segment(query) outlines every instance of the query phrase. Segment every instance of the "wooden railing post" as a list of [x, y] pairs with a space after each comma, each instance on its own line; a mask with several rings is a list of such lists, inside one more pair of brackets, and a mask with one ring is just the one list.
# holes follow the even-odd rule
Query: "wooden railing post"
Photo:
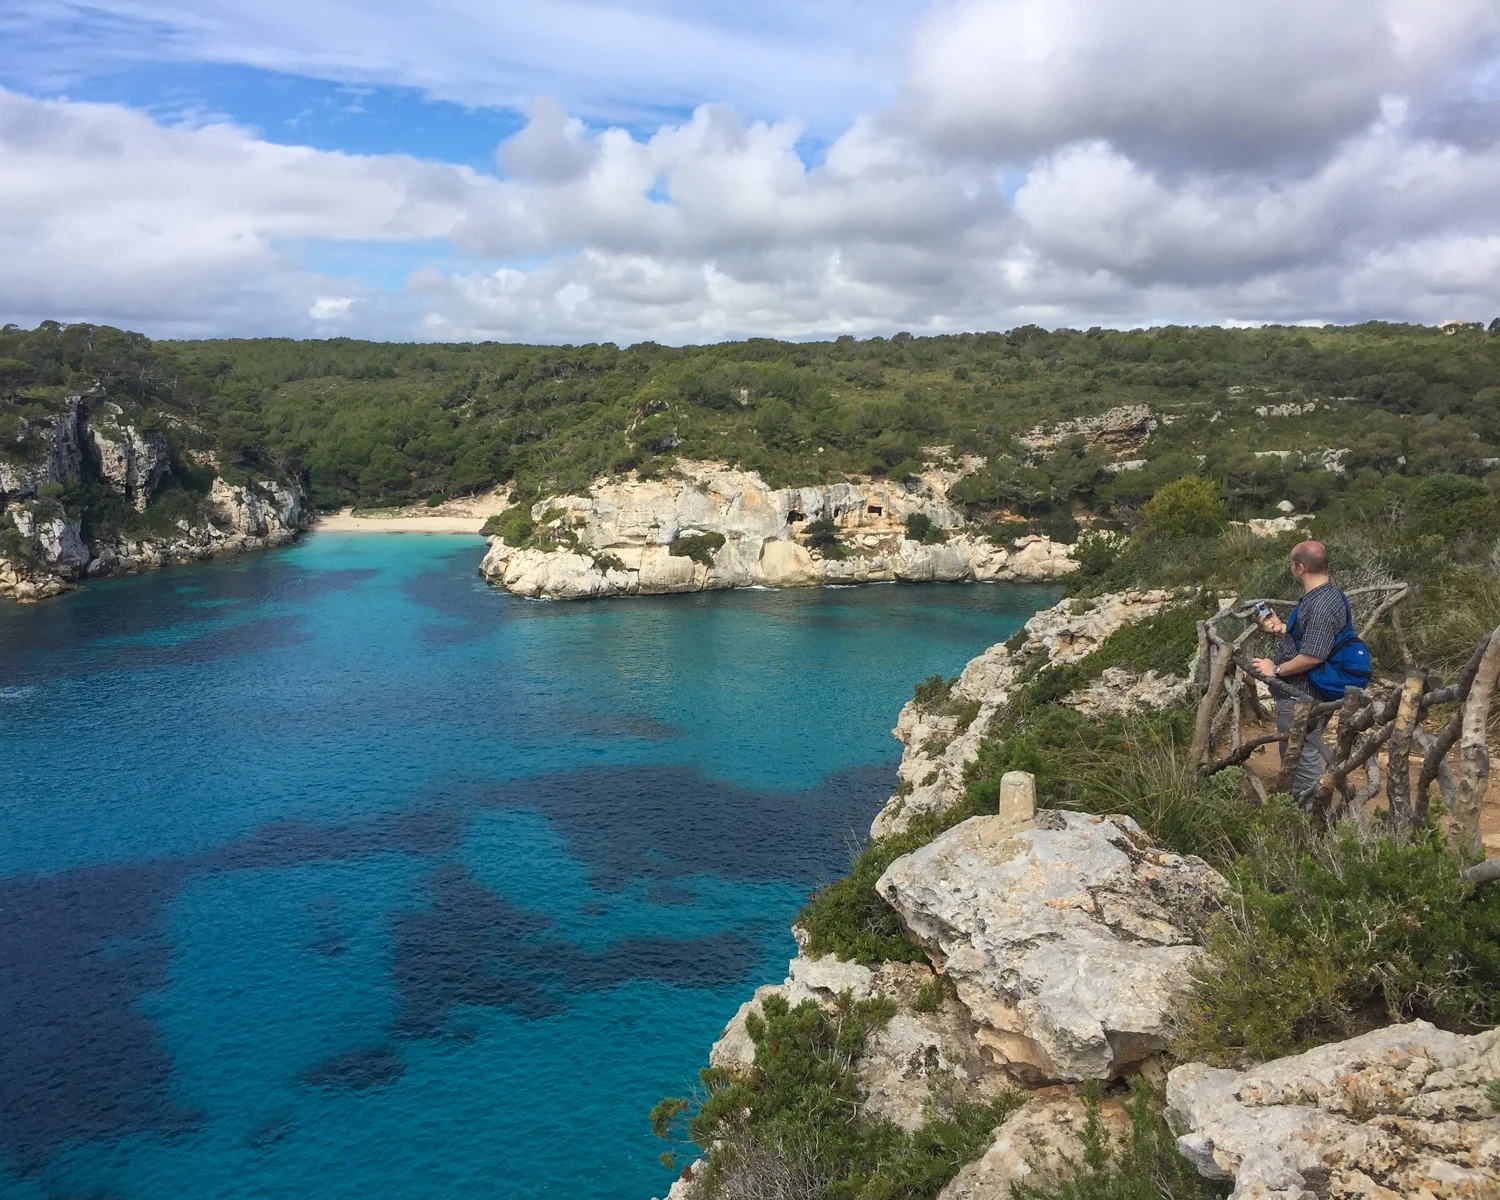
[[1411, 828], [1412, 822], [1410, 756], [1414, 734], [1421, 718], [1421, 699], [1426, 687], [1425, 674], [1410, 673], [1406, 678], [1401, 694], [1394, 726], [1388, 746], [1386, 789], [1391, 819], [1397, 828]]
[[1490, 767], [1487, 745], [1487, 730], [1491, 698], [1500, 670], [1500, 628], [1490, 634], [1488, 645], [1479, 663], [1464, 707], [1460, 743], [1460, 771], [1450, 832], [1450, 836], [1456, 845], [1472, 853], [1480, 851], [1479, 823]]

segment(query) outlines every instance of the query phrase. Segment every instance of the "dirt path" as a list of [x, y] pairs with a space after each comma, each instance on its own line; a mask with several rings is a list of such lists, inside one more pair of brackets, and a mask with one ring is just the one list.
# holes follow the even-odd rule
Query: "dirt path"
[[[1481, 813], [1481, 834], [1488, 853], [1492, 857], [1500, 856], [1500, 771], [1492, 770], [1487, 785], [1484, 806]], [[1254, 750], [1246, 766], [1269, 788], [1273, 788], [1280, 764], [1280, 758], [1275, 743]], [[1249, 741], [1275, 732], [1274, 726], [1247, 723], [1242, 728], [1242, 740]], [[1351, 774], [1351, 780], [1359, 787], [1365, 782], [1365, 773], [1360, 770]], [[1449, 764], [1456, 776], [1458, 768], [1456, 749], [1449, 754]], [[1383, 794], [1370, 804], [1371, 811], [1385, 807]], [[1382, 772], [1386, 771], [1386, 758], [1383, 751], [1379, 756]], [[1334, 733], [1325, 734], [1325, 741], [1331, 745]]]

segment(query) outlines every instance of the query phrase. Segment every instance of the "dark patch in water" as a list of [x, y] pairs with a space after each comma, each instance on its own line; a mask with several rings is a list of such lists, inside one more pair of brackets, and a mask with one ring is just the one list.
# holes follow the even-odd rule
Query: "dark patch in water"
[[660, 906], [691, 905], [697, 903], [699, 897], [694, 891], [671, 884], [656, 882], [648, 890], [645, 897], [647, 902]]
[[543, 1018], [563, 1011], [569, 993], [606, 990], [628, 980], [647, 979], [683, 986], [720, 987], [744, 978], [757, 963], [761, 949], [755, 938], [725, 933], [699, 938], [645, 937], [620, 940], [598, 953], [543, 936], [554, 926], [551, 918], [511, 904], [478, 882], [460, 863], [440, 866], [430, 881], [431, 904], [423, 910], [399, 913], [395, 917], [395, 976], [402, 1003], [397, 1032], [417, 1037], [442, 1032], [452, 1009], [461, 1006], [505, 1008], [528, 1018]]
[[279, 1114], [269, 1118], [253, 1129], [245, 1136], [245, 1145], [253, 1149], [261, 1149], [275, 1144], [285, 1139], [295, 1127], [295, 1118], [290, 1114]]
[[312, 1086], [367, 1090], [387, 1084], [401, 1077], [405, 1070], [405, 1063], [395, 1049], [389, 1046], [355, 1048], [330, 1058], [302, 1072], [300, 1078]]
[[[782, 878], [811, 883], [839, 872], [848, 859], [849, 830], [862, 829], [891, 785], [891, 768], [864, 768], [833, 775], [809, 793], [761, 793], [710, 779], [689, 767], [565, 772], [497, 787], [476, 786], [427, 797], [421, 805], [338, 828], [294, 818], [274, 821], [202, 854], [0, 880], [0, 1141], [24, 1171], [39, 1169], [65, 1141], [192, 1129], [202, 1115], [170, 1098], [171, 1060], [155, 1023], [140, 1011], [144, 995], [168, 984], [164, 910], [186, 881], [221, 871], [287, 867], [393, 851], [431, 859], [456, 852], [475, 810], [496, 807], [532, 808], [555, 822], [600, 888], [622, 891], [642, 879], [653, 903], [691, 902], [673, 881], [698, 872], [744, 879]], [[445, 864], [433, 874], [428, 908], [394, 913], [395, 980], [402, 1005], [396, 1031], [410, 1036], [455, 1035], [448, 1025], [455, 1007], [500, 1007], [533, 1019], [557, 1014], [570, 994], [646, 979], [685, 986], [719, 987], [750, 978], [778, 921], [704, 938], [636, 937], [597, 952], [551, 937], [552, 919], [512, 904], [475, 881], [460, 864]], [[331, 956], [343, 945], [335, 922], [315, 916], [312, 948]], [[607, 913], [607, 900], [590, 901], [590, 913]]]
[[618, 891], [635, 879], [665, 880], [699, 872], [743, 879], [781, 879], [812, 884], [847, 870], [850, 846], [860, 838], [896, 780], [893, 766], [859, 767], [829, 775], [818, 787], [806, 792], [757, 791], [706, 776], [697, 769], [685, 766], [582, 770], [552, 774], [488, 789], [479, 799], [482, 805], [527, 808], [543, 813], [564, 832], [572, 852], [589, 865], [595, 887]]
[[38, 1170], [65, 1139], [102, 1137], [149, 1130], [170, 1132], [195, 1127], [202, 1115], [173, 1101], [168, 1093], [172, 1064], [153, 1022], [139, 1011], [138, 998], [166, 983], [168, 948], [158, 935], [164, 907], [180, 885], [184, 872], [178, 863], [85, 868], [42, 879], [13, 879], [0, 884], [0, 1085], [0, 1143], [9, 1148], [22, 1172]]

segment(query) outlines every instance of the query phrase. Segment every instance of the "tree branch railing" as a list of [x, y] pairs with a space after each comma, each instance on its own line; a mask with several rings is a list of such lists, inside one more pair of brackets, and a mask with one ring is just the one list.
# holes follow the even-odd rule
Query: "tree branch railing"
[[[1481, 853], [1479, 819], [1491, 766], [1486, 738], [1492, 695], [1500, 679], [1500, 628], [1484, 636], [1451, 684], [1414, 667], [1400, 627], [1400, 611], [1413, 592], [1405, 582], [1350, 589], [1348, 596], [1374, 598], [1373, 608], [1356, 626], [1364, 637], [1382, 620], [1389, 621], [1407, 669], [1404, 681], [1348, 689], [1341, 699], [1325, 702], [1297, 700], [1288, 732], [1243, 739], [1245, 707], [1261, 718], [1254, 684], [1273, 682], [1254, 670], [1244, 648], [1259, 629], [1254, 616], [1258, 602], [1285, 609], [1293, 602], [1267, 599], [1236, 607], [1227, 605], [1198, 625], [1198, 659], [1194, 678], [1199, 696], [1190, 756], [1203, 776], [1245, 764], [1257, 749], [1279, 741], [1283, 748], [1276, 789], [1290, 792], [1311, 732], [1337, 713], [1337, 736], [1318, 781], [1293, 797], [1305, 810], [1329, 820], [1360, 810], [1384, 791], [1392, 822], [1400, 828], [1419, 828], [1427, 823], [1433, 786], [1451, 816], [1449, 834], [1456, 848], [1468, 856]], [[1423, 726], [1433, 710], [1452, 703], [1458, 706], [1436, 732]], [[1500, 866], [1481, 863], [1467, 873], [1478, 883], [1500, 878]], [[1227, 745], [1216, 755], [1213, 744], [1227, 733]], [[1363, 770], [1364, 785], [1356, 788], [1351, 776]], [[1457, 746], [1457, 767], [1448, 760]], [[1231, 633], [1237, 619], [1244, 627]]]

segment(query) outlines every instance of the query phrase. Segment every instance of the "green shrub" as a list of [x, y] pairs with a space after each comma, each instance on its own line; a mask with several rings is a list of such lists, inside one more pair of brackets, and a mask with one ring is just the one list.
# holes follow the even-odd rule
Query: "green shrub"
[[1098, 1081], [1089, 1081], [1083, 1086], [1086, 1121], [1082, 1137], [1083, 1155], [1080, 1161], [1068, 1160], [1052, 1179], [1010, 1185], [1010, 1200], [1195, 1200], [1226, 1196], [1231, 1189], [1229, 1183], [1206, 1181], [1177, 1149], [1175, 1136], [1163, 1116], [1161, 1100], [1138, 1078], [1131, 1080], [1131, 1098], [1124, 1104], [1130, 1119], [1130, 1132], [1118, 1145], [1113, 1144], [1101, 1119], [1101, 1099]]
[[626, 569], [623, 560], [612, 554], [605, 553], [594, 555], [594, 565], [602, 572], [616, 571], [620, 572]]
[[957, 682], [957, 676], [946, 679], [940, 674], [933, 674], [915, 685], [913, 699], [918, 708], [929, 711], [935, 710], [946, 703], [953, 687]]
[[1266, 837], [1237, 861], [1231, 875], [1238, 899], [1210, 924], [1206, 957], [1175, 1048], [1180, 1056], [1229, 1065], [1266, 1060], [1345, 1038], [1387, 1023], [1422, 1017], [1454, 1029], [1478, 1029], [1500, 1021], [1500, 889], [1473, 889], [1435, 827], [1409, 841], [1345, 826], [1326, 835], [1283, 829], [1279, 837]]
[[651, 1112], [654, 1133], [670, 1139], [685, 1133], [696, 1145], [708, 1148], [704, 1187], [709, 1198], [764, 1195], [817, 1197], [828, 1200], [930, 1200], [989, 1143], [996, 1127], [1021, 1104], [1021, 1096], [1009, 1092], [990, 1103], [977, 1103], [935, 1086], [929, 1105], [930, 1118], [921, 1130], [909, 1134], [887, 1120], [858, 1119], [864, 1101], [853, 1063], [871, 1032], [894, 1016], [895, 1004], [883, 998], [854, 1002], [845, 993], [836, 1012], [826, 1012], [811, 1000], [791, 1009], [782, 997], [770, 996], [762, 1003], [763, 1018], [751, 1013], [745, 1027], [756, 1047], [754, 1068], [739, 1079], [709, 1068], [700, 1075], [708, 1091], [698, 1106], [683, 1098], [664, 1099]]
[[948, 540], [948, 533], [933, 523], [930, 517], [923, 513], [915, 512], [908, 515], [905, 520], [906, 537], [924, 545], [945, 544]]
[[427, 507], [434, 508], [441, 506], [447, 499], [446, 495], [439, 493], [433, 493], [428, 496], [426, 500]]
[[482, 533], [486, 536], [500, 536], [508, 546], [519, 547], [526, 545], [532, 538], [535, 532], [535, 527], [530, 514], [530, 506], [523, 504], [513, 504], [500, 513], [489, 517], [482, 528]]
[[672, 556], [688, 558], [705, 567], [713, 567], [713, 555], [725, 544], [725, 535], [715, 532], [697, 534], [680, 535], [671, 542], [668, 552]]
[[838, 561], [848, 558], [849, 551], [846, 545], [840, 540], [838, 527], [831, 518], [824, 517], [814, 521], [807, 525], [803, 531], [804, 543], [808, 549], [826, 559]]
[[1228, 504], [1212, 481], [1195, 475], [1190, 475], [1162, 486], [1142, 508], [1141, 534], [1148, 538], [1173, 537], [1208, 537], [1222, 532], [1227, 525], [1229, 517]]

